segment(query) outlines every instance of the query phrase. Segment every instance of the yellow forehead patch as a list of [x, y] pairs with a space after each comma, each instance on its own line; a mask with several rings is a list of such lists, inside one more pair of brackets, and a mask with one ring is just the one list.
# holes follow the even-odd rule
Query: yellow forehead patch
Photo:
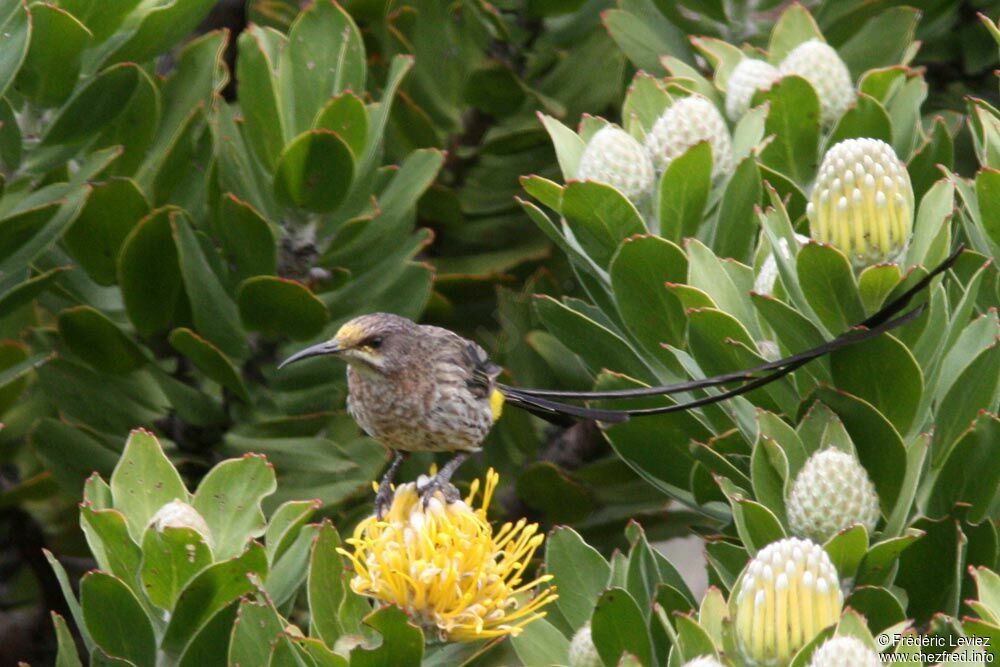
[[358, 343], [365, 337], [365, 330], [357, 324], [352, 322], [348, 322], [341, 327], [335, 336], [335, 339], [340, 346], [345, 347], [349, 347]]

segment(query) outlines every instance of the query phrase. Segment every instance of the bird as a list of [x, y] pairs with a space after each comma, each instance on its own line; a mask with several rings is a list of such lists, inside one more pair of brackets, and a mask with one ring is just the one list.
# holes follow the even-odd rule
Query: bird
[[[767, 363], [730, 373], [659, 386], [603, 391], [569, 391], [514, 387], [497, 381], [503, 369], [491, 361], [483, 347], [445, 328], [418, 323], [398, 315], [381, 312], [360, 315], [343, 324], [332, 338], [294, 353], [279, 365], [279, 369], [311, 357], [333, 355], [345, 361], [348, 386], [347, 411], [367, 434], [395, 454], [379, 485], [375, 501], [376, 516], [381, 518], [393, 499], [392, 482], [406, 455], [413, 452], [451, 452], [455, 455], [434, 475], [417, 486], [425, 503], [438, 491], [448, 503], [458, 499], [458, 492], [449, 480], [469, 455], [478, 451], [506, 405], [516, 407], [554, 422], [589, 419], [611, 424], [642, 416], [681, 411], [726, 400], [773, 382], [820, 356], [870, 339], [917, 319], [926, 307], [926, 302], [900, 315], [916, 295], [956, 262], [963, 249], [959, 249], [899, 296], [864, 321], [819, 346]], [[637, 409], [610, 409], [576, 405], [565, 401], [609, 400], [670, 394], [733, 384], [738, 385], [713, 394], [665, 406]]]

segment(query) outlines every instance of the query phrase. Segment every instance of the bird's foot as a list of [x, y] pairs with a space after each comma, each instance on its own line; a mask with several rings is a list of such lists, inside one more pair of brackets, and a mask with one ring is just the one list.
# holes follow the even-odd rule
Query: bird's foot
[[459, 491], [447, 478], [441, 478], [438, 474], [431, 477], [421, 476], [417, 483], [417, 490], [420, 495], [424, 507], [426, 508], [433, 497], [439, 491], [446, 504], [450, 504], [457, 501], [461, 498]]
[[375, 515], [377, 520], [382, 520], [391, 506], [396, 491], [390, 485], [385, 484], [380, 486], [375, 498], [374, 504], [375, 510]]

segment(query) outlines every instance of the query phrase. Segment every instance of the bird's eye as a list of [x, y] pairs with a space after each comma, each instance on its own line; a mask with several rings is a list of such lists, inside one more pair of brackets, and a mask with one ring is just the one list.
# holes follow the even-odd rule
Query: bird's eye
[[370, 338], [367, 342], [367, 346], [372, 348], [377, 349], [381, 347], [383, 343], [382, 337], [377, 336]]

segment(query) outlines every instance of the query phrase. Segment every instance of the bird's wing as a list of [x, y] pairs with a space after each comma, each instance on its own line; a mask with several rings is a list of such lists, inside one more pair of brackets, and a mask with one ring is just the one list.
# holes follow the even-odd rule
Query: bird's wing
[[[902, 317], [896, 318], [915, 296], [926, 288], [934, 278], [954, 265], [965, 247], [961, 245], [954, 253], [901, 295], [852, 329], [817, 347], [771, 362], [751, 368], [715, 376], [666, 385], [609, 391], [567, 391], [499, 386], [506, 396], [517, 396], [521, 398], [568, 399], [592, 400], [597, 399], [618, 399], [671, 394], [741, 382], [749, 383], [754, 388], [775, 380], [810, 361], [838, 349], [864, 341], [908, 322], [919, 314], [916, 309]], [[725, 393], [717, 395], [726, 398], [736, 394]], [[894, 323], [890, 328], [884, 328], [888, 323]], [[746, 384], [738, 393], [744, 393]]]

